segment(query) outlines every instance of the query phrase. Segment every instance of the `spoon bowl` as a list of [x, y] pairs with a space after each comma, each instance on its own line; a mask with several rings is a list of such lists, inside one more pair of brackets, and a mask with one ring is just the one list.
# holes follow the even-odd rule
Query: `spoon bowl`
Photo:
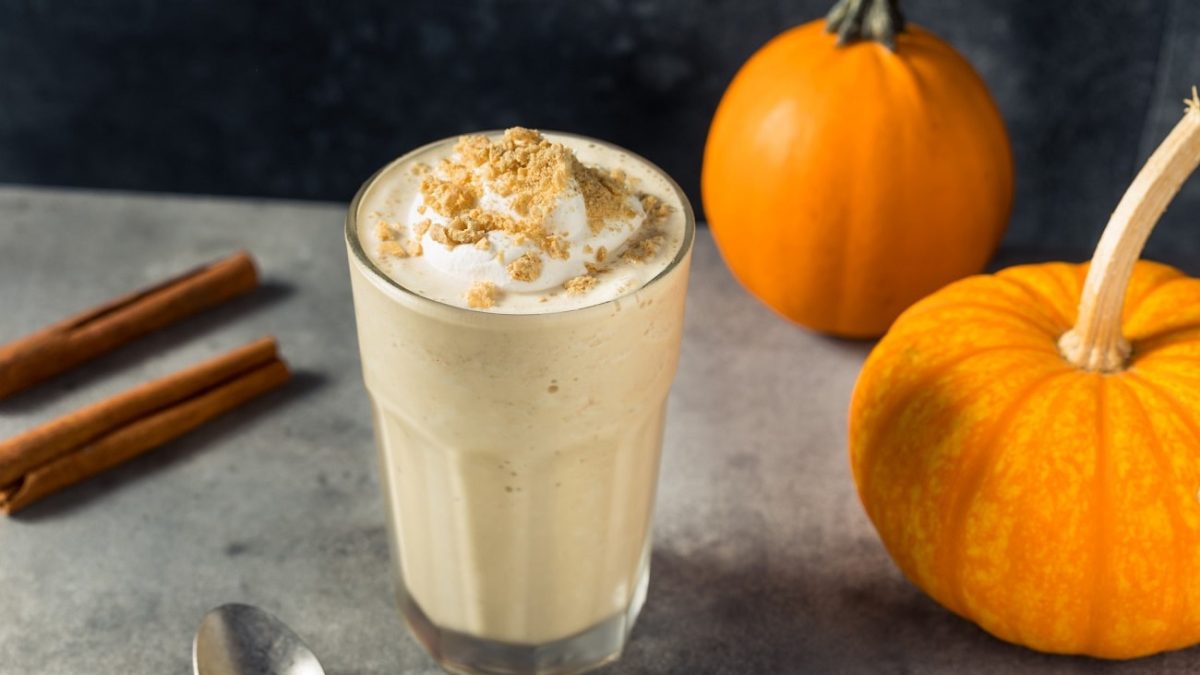
[[323, 668], [311, 650], [286, 624], [271, 614], [257, 607], [237, 603], [223, 605], [208, 612], [202, 620], [193, 644], [193, 663], [195, 675], [325, 675]]

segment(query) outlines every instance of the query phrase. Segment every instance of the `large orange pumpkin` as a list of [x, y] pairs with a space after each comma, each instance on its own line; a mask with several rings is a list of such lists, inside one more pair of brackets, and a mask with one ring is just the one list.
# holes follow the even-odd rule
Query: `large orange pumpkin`
[[1124, 659], [1196, 644], [1200, 635], [1200, 282], [1166, 266], [1137, 260], [1151, 227], [1200, 160], [1200, 100], [1193, 95], [1187, 114], [1141, 172], [1114, 213], [1090, 266], [1056, 263], [1021, 266], [955, 283], [908, 309], [869, 356], [854, 391], [850, 414], [850, 456], [861, 499], [890, 554], [908, 578], [946, 607], [1004, 639], [1045, 651]]
[[1009, 216], [1013, 191], [1013, 172], [1009, 142], [999, 114], [984, 85], [969, 63], [947, 44], [919, 27], [905, 26], [893, 0], [841, 0], [826, 23], [815, 20], [779, 35], [754, 54], [737, 74], [719, 104], [705, 146], [702, 174], [703, 204], [713, 235], [733, 275], [756, 297], [787, 318], [815, 330], [850, 337], [878, 337], [908, 305], [949, 282], [981, 271], [1001, 238]]

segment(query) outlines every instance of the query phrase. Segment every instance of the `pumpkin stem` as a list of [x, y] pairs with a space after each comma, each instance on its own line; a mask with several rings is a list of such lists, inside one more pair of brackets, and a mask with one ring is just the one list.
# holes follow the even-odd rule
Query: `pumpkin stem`
[[826, 17], [826, 32], [838, 34], [837, 46], [844, 46], [860, 40], [873, 40], [884, 44], [893, 52], [896, 48], [895, 35], [905, 29], [906, 21], [899, 7], [899, 0], [839, 0]]
[[1129, 187], [1110, 218], [1097, 246], [1084, 284], [1075, 325], [1060, 338], [1058, 345], [1063, 356], [1074, 365], [1085, 370], [1111, 373], [1124, 369], [1131, 352], [1131, 345], [1122, 334], [1121, 323], [1126, 290], [1135, 264], [1151, 231], [1184, 182], [1200, 163], [1200, 96], [1194, 86], [1183, 118], [1151, 156]]

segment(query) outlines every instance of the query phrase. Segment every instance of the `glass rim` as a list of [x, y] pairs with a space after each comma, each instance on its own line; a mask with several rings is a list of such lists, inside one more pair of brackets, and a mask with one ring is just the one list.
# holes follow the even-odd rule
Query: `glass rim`
[[673, 259], [653, 277], [643, 284], [626, 292], [603, 301], [573, 308], [533, 313], [512, 313], [488, 311], [461, 306], [428, 297], [406, 287], [381, 270], [367, 254], [359, 237], [358, 212], [362, 201], [368, 191], [380, 177], [395, 167], [434, 147], [456, 141], [464, 135], [476, 134], [490, 136], [503, 133], [504, 129], [493, 129], [447, 137], [427, 143], [405, 153], [384, 165], [364, 181], [349, 204], [344, 231], [346, 242], [358, 263], [378, 282], [382, 282], [419, 302], [426, 302], [452, 311], [493, 316], [553, 316], [585, 311], [627, 298], [665, 278], [688, 258], [694, 244], [696, 225], [694, 210], [684, 191], [674, 179], [660, 167], [639, 154], [612, 143], [580, 134], [550, 130], [537, 130], [541, 133], [570, 138], [599, 145], [625, 154], [649, 167], [663, 178], [674, 192], [683, 208], [684, 222], [683, 239]]

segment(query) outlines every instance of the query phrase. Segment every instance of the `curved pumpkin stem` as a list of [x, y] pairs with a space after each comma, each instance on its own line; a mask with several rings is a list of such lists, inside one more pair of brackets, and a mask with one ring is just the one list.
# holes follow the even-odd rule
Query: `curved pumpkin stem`
[[895, 35], [905, 29], [906, 21], [899, 7], [899, 0], [839, 0], [826, 17], [826, 32], [838, 34], [837, 46], [842, 46], [861, 40], [873, 40], [884, 44], [894, 52], [896, 47]]
[[1135, 264], [1151, 231], [1184, 182], [1200, 163], [1200, 96], [1194, 86], [1183, 118], [1155, 151], [1133, 181], [1110, 218], [1095, 251], [1082, 292], [1076, 323], [1058, 342], [1059, 349], [1066, 359], [1079, 368], [1091, 371], [1114, 372], [1124, 369], [1132, 348], [1120, 329], [1126, 291]]

